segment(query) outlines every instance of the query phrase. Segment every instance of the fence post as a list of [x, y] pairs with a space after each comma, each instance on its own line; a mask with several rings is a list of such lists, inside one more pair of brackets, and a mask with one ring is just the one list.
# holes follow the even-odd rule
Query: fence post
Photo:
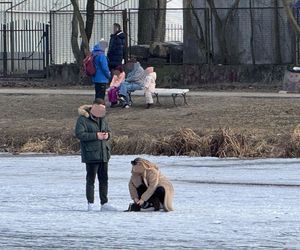
[[122, 11], [123, 27], [123, 31], [125, 35], [126, 38], [125, 39], [124, 54], [124, 59], [126, 64], [128, 60], [128, 20], [127, 9], [125, 9]]
[[50, 25], [47, 24], [45, 28], [44, 36], [44, 40], [45, 46], [44, 48], [45, 62], [46, 75], [48, 78], [49, 74], [49, 63], [50, 59], [49, 46], [49, 31]]
[[52, 56], [53, 52], [53, 31], [52, 27], [54, 27], [54, 13], [55, 13], [54, 11], [50, 11], [49, 26], [48, 25], [49, 31], [49, 36], [48, 34], [49, 40], [49, 57], [50, 63], [53, 63], [53, 54]]
[[7, 76], [7, 33], [6, 24], [3, 24], [3, 75], [6, 76]]
[[13, 20], [11, 20], [10, 27], [10, 49], [11, 59], [10, 57], [11, 63], [11, 70], [9, 71], [14, 72], [14, 55], [15, 57], [14, 53], [15, 55], [14, 42], [14, 27]]
[[209, 27], [210, 29], [209, 24], [209, 11], [206, 7], [204, 10], [205, 16], [204, 14], [205, 21], [204, 19], [205, 27], [205, 42], [206, 58], [206, 63], [209, 64], [210, 64], [210, 44]]

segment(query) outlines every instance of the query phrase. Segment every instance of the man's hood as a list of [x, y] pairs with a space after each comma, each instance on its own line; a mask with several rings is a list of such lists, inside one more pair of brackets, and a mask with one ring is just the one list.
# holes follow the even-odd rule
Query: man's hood
[[79, 107], [78, 110], [78, 114], [82, 116], [85, 116], [87, 119], [90, 115], [90, 110], [92, 106], [93, 105], [83, 105]]
[[125, 37], [126, 37], [124, 32], [123, 31], [120, 31], [116, 32], [117, 33], [110, 35], [112, 36], [116, 35], [117, 36], [121, 39], [125, 39]]

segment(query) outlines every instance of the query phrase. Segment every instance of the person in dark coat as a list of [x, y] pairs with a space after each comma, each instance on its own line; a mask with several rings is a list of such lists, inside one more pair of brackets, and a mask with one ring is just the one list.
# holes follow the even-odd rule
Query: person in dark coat
[[110, 157], [110, 146], [108, 142], [110, 138], [110, 130], [107, 122], [105, 118], [106, 109], [104, 104], [105, 104], [103, 99], [96, 99], [93, 105], [83, 105], [78, 110], [80, 115], [77, 121], [75, 131], [76, 137], [80, 140], [81, 154], [82, 162], [86, 164], [86, 196], [88, 203], [88, 211], [93, 210], [94, 200], [94, 186], [96, 175], [98, 176], [99, 186], [99, 193], [101, 204], [101, 211], [114, 210], [112, 206], [108, 205], [108, 200], [107, 196], [108, 190], [108, 164]]
[[122, 64], [122, 60], [124, 59], [125, 39], [126, 37], [124, 33], [121, 29], [121, 28], [120, 24], [116, 23], [115, 22], [113, 26], [114, 32], [111, 36], [107, 55], [109, 63], [109, 66], [110, 70], [111, 70]]

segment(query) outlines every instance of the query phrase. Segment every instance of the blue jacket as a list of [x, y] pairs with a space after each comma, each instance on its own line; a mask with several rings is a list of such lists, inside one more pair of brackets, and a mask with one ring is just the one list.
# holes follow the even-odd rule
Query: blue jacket
[[99, 44], [96, 44], [93, 49], [94, 61], [96, 68], [96, 74], [92, 77], [92, 81], [94, 84], [97, 83], [103, 83], [105, 84], [109, 82], [110, 76], [110, 71], [108, 66], [108, 62], [106, 57], [104, 53], [104, 49], [101, 48]]
[[110, 41], [109, 43], [109, 47], [107, 55], [109, 62], [110, 67], [113, 68], [117, 66], [122, 65], [122, 61], [124, 57], [125, 40], [126, 36], [125, 35], [122, 31], [118, 31], [117, 33], [111, 35]]

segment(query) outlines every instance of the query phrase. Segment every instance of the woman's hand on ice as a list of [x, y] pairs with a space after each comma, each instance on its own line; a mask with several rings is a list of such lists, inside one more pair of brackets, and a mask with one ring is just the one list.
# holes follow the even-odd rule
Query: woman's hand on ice
[[137, 204], [141, 206], [142, 206], [144, 202], [145, 201], [141, 199], [139, 200], [138, 200]]

